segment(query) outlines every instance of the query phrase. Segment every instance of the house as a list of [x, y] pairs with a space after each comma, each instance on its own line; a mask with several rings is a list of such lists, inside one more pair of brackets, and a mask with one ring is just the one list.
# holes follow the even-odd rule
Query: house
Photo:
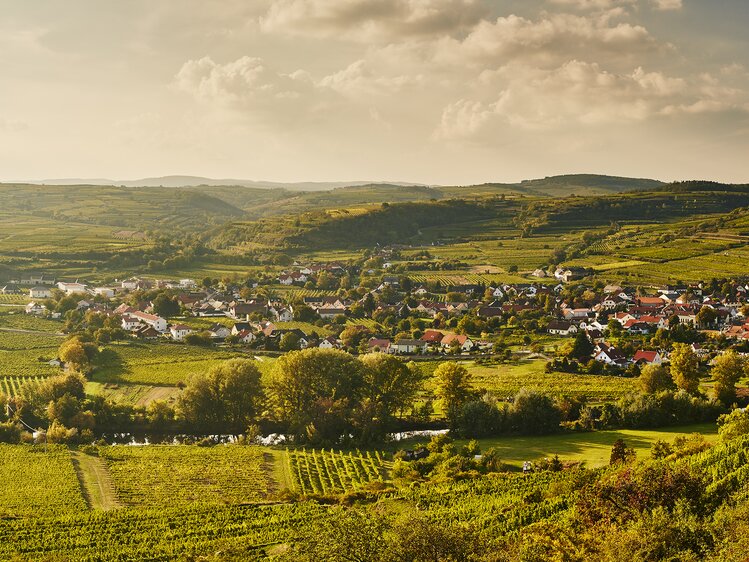
[[633, 362], [637, 364], [648, 364], [659, 365], [663, 363], [663, 358], [658, 351], [652, 351], [638, 350], [635, 354], [633, 358]]
[[562, 315], [564, 316], [565, 320], [582, 319], [587, 319], [589, 315], [593, 312], [591, 308], [564, 308], [562, 311]]
[[543, 278], [547, 277], [547, 273], [543, 269], [539, 268], [533, 271], [531, 275], [538, 278]]
[[25, 314], [38, 315], [42, 315], [46, 313], [47, 309], [44, 305], [37, 303], [32, 301], [26, 305], [25, 310]]
[[[0, 287], [0, 294], [7, 295], [16, 295], [22, 293], [20, 289], [13, 283]], [[45, 297], [37, 297], [40, 298], [47, 298]]]
[[95, 295], [101, 296], [108, 299], [114, 297], [115, 293], [114, 288], [108, 287], [97, 287], [92, 290]]
[[426, 330], [420, 339], [421, 341], [426, 343], [429, 345], [439, 345], [445, 335], [441, 332], [436, 330]]
[[471, 339], [464, 335], [450, 334], [446, 334], [440, 342], [443, 349], [448, 349], [454, 345], [456, 341], [462, 351], [468, 352], [472, 350], [475, 344]]
[[338, 349], [339, 347], [338, 342], [335, 337], [331, 336], [321, 340], [318, 347], [322, 349]]
[[251, 325], [247, 322], [236, 322], [231, 329], [231, 335], [237, 335], [243, 331], [247, 331], [251, 330]]
[[554, 320], [549, 323], [547, 330], [550, 334], [565, 336], [569, 336], [577, 333], [578, 329], [577, 326], [567, 321]]
[[409, 339], [398, 340], [390, 346], [395, 354], [405, 354], [424, 353], [426, 350], [426, 343], [419, 340]]
[[581, 279], [588, 275], [588, 271], [584, 268], [576, 267], [572, 267], [568, 268], [558, 268], [554, 274], [555, 278], [565, 283]]
[[133, 331], [138, 328], [141, 324], [140, 320], [129, 314], [122, 314], [121, 326], [123, 330], [128, 331]]
[[622, 366], [626, 365], [626, 357], [618, 350], [615, 347], [604, 342], [597, 344], [594, 350], [594, 354], [593, 358], [597, 361], [610, 365]]
[[373, 351], [380, 351], [386, 353], [394, 353], [394, 349], [391, 349], [392, 344], [391, 344], [390, 340], [386, 339], [370, 338], [367, 343], [368, 348]]
[[140, 322], [152, 326], [158, 333], [163, 333], [167, 331], [167, 320], [159, 316], [139, 311], [134, 311], [129, 314]]
[[256, 336], [248, 329], [243, 329], [236, 333], [237, 338], [239, 342], [245, 344], [249, 344], [256, 340]]
[[424, 286], [420, 286], [412, 292], [414, 295], [423, 296], [428, 294], [428, 291]]
[[160, 334], [151, 325], [142, 325], [134, 331], [134, 334], [137, 338], [147, 340], [154, 340], [159, 338]]
[[183, 341], [186, 336], [190, 334], [196, 332], [191, 327], [184, 324], [177, 324], [170, 327], [170, 332], [171, 336], [174, 341]]
[[636, 299], [637, 306], [641, 307], [654, 308], [659, 308], [665, 305], [666, 301], [661, 297], [640, 297]]
[[83, 294], [87, 293], [87, 286], [84, 284], [76, 282], [58, 282], [57, 287], [67, 295], [79, 294]]
[[208, 332], [211, 338], [216, 339], [224, 339], [230, 335], [231, 335], [231, 330], [225, 326], [219, 323], [215, 323], [207, 329]]
[[179, 286], [184, 289], [191, 290], [196, 288], [197, 286], [196, 282], [192, 279], [187, 278], [185, 279], [181, 279], [179, 282]]
[[293, 279], [291, 275], [285, 274], [283, 274], [279, 276], [278, 280], [280, 284], [289, 286], [293, 284]]
[[282, 322], [289, 322], [293, 321], [293, 311], [291, 307], [287, 308], [281, 307], [276, 308], [272, 306], [269, 310], [270, 315], [277, 321]]
[[316, 309], [317, 314], [323, 319], [332, 319], [340, 315], [344, 315], [346, 311], [345, 308], [341, 308], [333, 307], [334, 308], [324, 307], [326, 308], [321, 307]]
[[44, 299], [52, 297], [52, 291], [48, 287], [40, 286], [36, 286], [29, 289], [29, 296], [33, 299]]
[[123, 315], [128, 314], [136, 310], [135, 308], [124, 303], [118, 306], [114, 311], [115, 316], [116, 315]]

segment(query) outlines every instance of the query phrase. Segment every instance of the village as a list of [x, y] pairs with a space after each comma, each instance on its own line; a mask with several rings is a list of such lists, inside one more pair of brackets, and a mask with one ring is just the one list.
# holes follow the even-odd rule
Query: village
[[[307, 348], [342, 349], [355, 354], [377, 351], [402, 356], [499, 356], [516, 342], [538, 353], [549, 353], [549, 342], [554, 344], [551, 355], [574, 357], [579, 363], [597, 362], [613, 373], [623, 374], [632, 367], [667, 362], [669, 341], [688, 342], [698, 356], [704, 356], [721, 343], [749, 341], [749, 322], [746, 317], [749, 285], [736, 282], [643, 288], [584, 283], [585, 271], [564, 268], [533, 272], [536, 282], [519, 284], [469, 284], [442, 286], [437, 282], [415, 283], [405, 274], [391, 274], [387, 261], [381, 268], [364, 271], [338, 263], [295, 265], [270, 282], [237, 284], [188, 279], [164, 280], [135, 277], [98, 287], [77, 281], [59, 281], [40, 274], [6, 284], [0, 293], [27, 295], [26, 314], [62, 320], [74, 313], [80, 318], [77, 326], [85, 328], [86, 313], [116, 319], [117, 336], [198, 345], [237, 345], [275, 353]], [[522, 339], [508, 340], [506, 334], [522, 335]], [[316, 290], [323, 283], [328, 290]], [[351, 279], [361, 279], [358, 287]]]

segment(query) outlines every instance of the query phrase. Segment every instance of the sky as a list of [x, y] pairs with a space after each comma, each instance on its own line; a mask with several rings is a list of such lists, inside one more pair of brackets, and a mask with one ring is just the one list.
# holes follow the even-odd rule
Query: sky
[[91, 178], [129, 179], [174, 174], [276, 181], [404, 181], [445, 185], [511, 181], [568, 173], [600, 173], [670, 180], [701, 179], [749, 183], [749, 3], [745, 0], [281, 0], [80, 0], [23, 2], [0, 0], [0, 179]]

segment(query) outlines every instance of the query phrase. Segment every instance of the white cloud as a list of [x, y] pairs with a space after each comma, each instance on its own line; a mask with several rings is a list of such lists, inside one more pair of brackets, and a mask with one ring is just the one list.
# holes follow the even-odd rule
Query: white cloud
[[358, 60], [339, 72], [326, 76], [319, 82], [319, 86], [332, 89], [348, 96], [369, 95], [391, 95], [399, 93], [406, 88], [423, 84], [426, 78], [422, 75], [408, 75], [402, 74], [389, 76], [373, 70], [371, 64], [364, 60]]
[[468, 63], [487, 68], [497, 67], [518, 60], [532, 61], [536, 64], [557, 64], [577, 58], [585, 58], [593, 52], [599, 60], [630, 59], [635, 55], [658, 51], [661, 47], [644, 27], [625, 22], [614, 22], [609, 15], [598, 16], [565, 14], [548, 14], [537, 21], [514, 15], [498, 18], [494, 21], [482, 21], [462, 40], [446, 39], [439, 43], [436, 56], [439, 60], [452, 62], [460, 65]]
[[651, 0], [653, 7], [657, 10], [661, 11], [665, 11], [680, 10], [683, 6], [683, 0]]
[[492, 99], [461, 99], [447, 106], [443, 111], [440, 123], [434, 135], [436, 139], [464, 139], [485, 141], [508, 129], [531, 130], [570, 130], [576, 127], [591, 127], [621, 123], [640, 122], [652, 118], [683, 113], [702, 113], [741, 108], [742, 101], [706, 93], [697, 83], [638, 68], [627, 74], [615, 74], [602, 69], [598, 64], [573, 60], [556, 69], [550, 70], [513, 65], [482, 75], [479, 86], [485, 89], [500, 89], [500, 95]]
[[262, 27], [267, 31], [326, 38], [341, 38], [363, 42], [375, 40], [396, 41], [411, 37], [423, 37], [455, 34], [470, 28], [479, 21], [485, 11], [483, 3], [478, 0], [278, 0], [272, 4], [266, 15], [261, 18]]
[[233, 109], [237, 109], [249, 115], [265, 115], [277, 121], [287, 121], [296, 119], [303, 115], [315, 113], [324, 102], [317, 87], [308, 73], [300, 70], [287, 74], [278, 72], [272, 69], [260, 58], [245, 56], [236, 60], [222, 64], [216, 63], [209, 57], [186, 61], [175, 77], [177, 87], [201, 101]]

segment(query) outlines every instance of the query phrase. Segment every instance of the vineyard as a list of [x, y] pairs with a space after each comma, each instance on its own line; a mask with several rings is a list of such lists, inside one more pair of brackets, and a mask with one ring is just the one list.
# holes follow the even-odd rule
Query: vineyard
[[386, 482], [391, 464], [380, 451], [350, 452], [327, 450], [292, 449], [285, 452], [289, 464], [288, 468], [295, 488], [304, 494], [336, 494], [356, 490], [373, 482]]
[[84, 512], [87, 508], [81, 492], [68, 449], [59, 445], [40, 446], [0, 444], [0, 519], [19, 517], [44, 517]]
[[185, 446], [156, 446], [140, 447], [112, 446], [99, 448], [99, 454], [105, 461], [109, 469], [119, 501], [124, 505], [136, 507], [174, 506], [200, 504], [222, 505], [262, 501], [275, 485], [270, 479], [267, 467], [272, 461], [260, 447], [226, 446], [207, 447]]
[[36, 334], [0, 331], [0, 377], [6, 376], [15, 377], [31, 377], [48, 376], [59, 373], [59, 367], [49, 365], [48, 361], [57, 357], [57, 350], [63, 339], [60, 337], [43, 334]]
[[156, 343], [146, 344], [134, 342], [109, 344], [100, 354], [93, 376], [94, 382], [124, 382], [151, 385], [175, 385], [186, 380], [193, 374], [204, 372], [224, 360], [240, 356], [240, 353], [223, 349], [209, 348], [167, 343]]
[[39, 376], [20, 377], [14, 376], [0, 376], [0, 395], [3, 395], [11, 397], [22, 394], [22, 389], [32, 391], [46, 378]]
[[26, 305], [30, 299], [25, 295], [4, 294], [0, 294], [0, 304], [9, 305], [20, 305], [18, 306]]

